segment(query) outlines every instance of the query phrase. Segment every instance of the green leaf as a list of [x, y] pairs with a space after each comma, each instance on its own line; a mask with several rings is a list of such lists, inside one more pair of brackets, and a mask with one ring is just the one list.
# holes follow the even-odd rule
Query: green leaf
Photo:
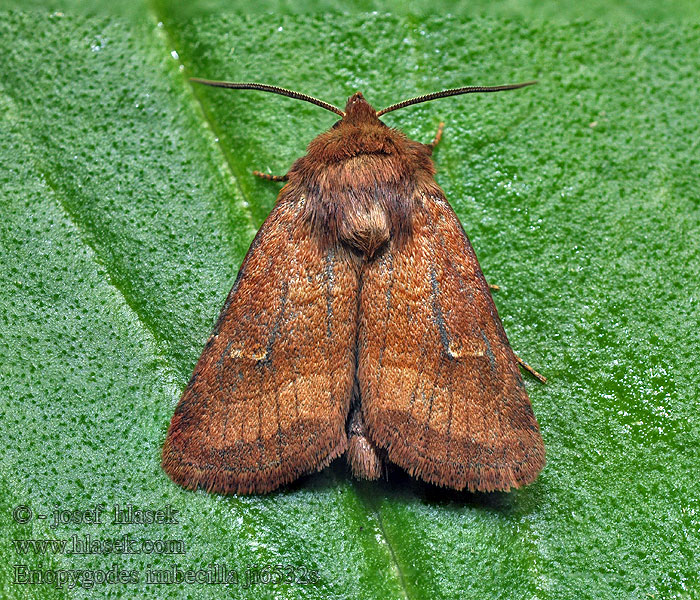
[[[0, 198], [3, 218], [0, 222], [0, 436], [0, 596], [11, 598], [77, 597], [424, 598], [694, 598], [699, 594], [700, 508], [697, 367], [700, 219], [697, 142], [699, 27], [674, 24], [536, 24], [455, 17], [364, 16], [236, 16], [222, 14], [176, 19], [166, 4], [154, 4], [129, 20], [9, 12], [0, 23]], [[192, 87], [187, 76], [261, 81], [291, 87], [339, 105], [358, 88], [378, 108], [421, 93], [472, 83], [493, 84], [539, 78], [539, 86], [514, 92], [439, 100], [387, 115], [385, 122], [427, 142], [442, 119], [448, 125], [435, 157], [439, 182], [464, 223], [488, 279], [503, 288], [494, 296], [514, 350], [550, 378], [548, 386], [526, 382], [548, 449], [548, 464], [536, 484], [509, 494], [448, 493], [392, 471], [388, 481], [357, 483], [340, 462], [275, 494], [259, 497], [224, 497], [180, 489], [160, 470], [159, 455], [167, 424], [254, 234], [274, 202], [279, 185], [253, 179], [253, 168], [283, 174], [312, 138], [333, 123], [334, 117], [316, 107], [277, 96]], [[137, 540], [182, 540], [184, 553], [21, 554], [13, 539], [119, 539], [126, 534]], [[12, 583], [20, 563], [41, 572], [121, 569], [138, 573], [139, 583], [95, 583], [92, 589]], [[213, 562], [239, 574], [237, 584], [146, 584], [149, 570], [208, 569]], [[176, 523], [113, 525], [108, 515], [114, 504], [177, 510]], [[246, 573], [268, 574], [279, 564], [315, 582], [247, 585]], [[54, 510], [90, 509], [107, 506], [102, 523], [53, 524]], [[20, 505], [34, 511], [27, 524], [15, 512]]]
[[512, 19], [517, 18], [565, 22], [575, 19], [597, 19], [603, 22], [673, 21], [677, 22], [688, 21], [697, 22], [699, 14], [697, 0], [589, 0], [585, 2], [565, 0], [415, 0], [408, 2], [401, 0], [318, 0], [314, 2], [300, 2], [293, 0], [258, 0], [254, 3], [244, 0], [199, 0], [192, 2], [182, 2], [178, 0], [151, 0], [147, 3], [130, 0], [30, 0], [5, 0], [11, 5], [27, 9], [96, 15], [120, 15], [135, 21], [155, 15], [159, 18], [186, 20], [206, 15], [215, 18], [222, 14], [236, 12], [261, 15], [269, 15], [266, 20], [274, 19], [275, 15], [294, 14], [363, 13], [375, 11], [424, 17], [434, 15], [452, 15], [460, 17], [476, 17], [487, 16]]

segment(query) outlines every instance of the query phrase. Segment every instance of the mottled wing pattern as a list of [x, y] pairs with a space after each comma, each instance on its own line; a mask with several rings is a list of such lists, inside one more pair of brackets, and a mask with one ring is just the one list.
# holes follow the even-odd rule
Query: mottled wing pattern
[[359, 362], [358, 372], [364, 417], [372, 442], [386, 450], [389, 459], [415, 476], [445, 487], [484, 491], [505, 490], [532, 482], [545, 463], [543, 442], [517, 364], [473, 250], [457, 218], [444, 197], [419, 197], [413, 219], [413, 233], [404, 245], [392, 244], [380, 258], [367, 264], [362, 274], [358, 352]]
[[172, 479], [183, 486], [222, 493], [265, 493], [308, 472], [319, 470], [346, 450], [347, 442], [345, 427], [354, 381], [358, 273], [347, 255], [322, 248], [301, 219], [302, 203], [282, 197], [253, 242], [216, 325], [173, 416], [163, 450], [163, 467]]

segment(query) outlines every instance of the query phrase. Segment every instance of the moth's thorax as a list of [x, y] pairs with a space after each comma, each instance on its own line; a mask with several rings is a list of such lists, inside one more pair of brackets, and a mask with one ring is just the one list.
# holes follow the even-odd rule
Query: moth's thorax
[[435, 172], [431, 157], [432, 147], [409, 139], [401, 132], [387, 126], [377, 118], [375, 111], [359, 92], [348, 100], [344, 118], [312, 141], [305, 156], [296, 161], [289, 173], [289, 185], [286, 191], [305, 198], [305, 213], [316, 231], [326, 242], [347, 244], [361, 253], [370, 257], [392, 237], [398, 239], [410, 232], [413, 206], [420, 189], [435, 186], [433, 176]]

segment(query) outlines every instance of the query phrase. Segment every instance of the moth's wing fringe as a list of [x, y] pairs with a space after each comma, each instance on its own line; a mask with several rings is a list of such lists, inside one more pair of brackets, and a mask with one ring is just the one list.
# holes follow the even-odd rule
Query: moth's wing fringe
[[172, 418], [163, 449], [162, 466], [171, 478], [181, 486], [228, 494], [266, 493], [301, 476], [322, 469], [348, 448], [345, 427], [354, 381], [358, 277], [357, 268], [350, 258], [317, 244], [301, 217], [301, 202], [283, 194], [252, 244], [217, 323]]
[[451, 207], [440, 194], [424, 195], [418, 201], [413, 220], [413, 234], [403, 246], [392, 245], [384, 255], [369, 263], [362, 274], [358, 352], [358, 373], [364, 418], [373, 444], [385, 449], [390, 460], [425, 481], [450, 488], [477, 491], [506, 491], [532, 482], [545, 464], [544, 445], [517, 364], [472, 247]]
[[[344, 454], [347, 448], [347, 439], [343, 437], [335, 449], [329, 444], [316, 447], [314, 453], [304, 457], [286, 468], [270, 468], [263, 471], [242, 472], [237, 465], [214, 464], [201, 465], [185, 462], [170, 446], [170, 439], [166, 440], [163, 451], [162, 466], [174, 482], [188, 489], [201, 488], [208, 492], [215, 492], [221, 494], [263, 494], [271, 492], [283, 485], [292, 482], [302, 475], [322, 470], [336, 458]], [[327, 435], [327, 440], [340, 436], [335, 432]]]

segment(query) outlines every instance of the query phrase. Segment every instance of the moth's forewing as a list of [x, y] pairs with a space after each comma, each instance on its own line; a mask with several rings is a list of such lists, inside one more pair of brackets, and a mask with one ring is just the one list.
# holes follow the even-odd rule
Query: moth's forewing
[[175, 482], [189, 488], [199, 487], [219, 493], [265, 493], [308, 472], [319, 470], [347, 449], [345, 425], [354, 381], [358, 277], [355, 263], [329, 249], [323, 250], [311, 234], [302, 216], [302, 202], [284, 193], [253, 242], [212, 335], [203, 352], [172, 419], [163, 450], [163, 468]]
[[546, 462], [543, 442], [515, 359], [474, 252], [453, 211], [443, 196], [420, 194], [415, 203], [412, 234], [403, 245], [392, 245], [380, 258], [367, 264], [362, 274], [359, 343], [359, 380], [364, 418], [372, 441], [387, 452], [388, 459], [425, 481], [452, 488], [484, 491], [505, 490], [532, 482]]

